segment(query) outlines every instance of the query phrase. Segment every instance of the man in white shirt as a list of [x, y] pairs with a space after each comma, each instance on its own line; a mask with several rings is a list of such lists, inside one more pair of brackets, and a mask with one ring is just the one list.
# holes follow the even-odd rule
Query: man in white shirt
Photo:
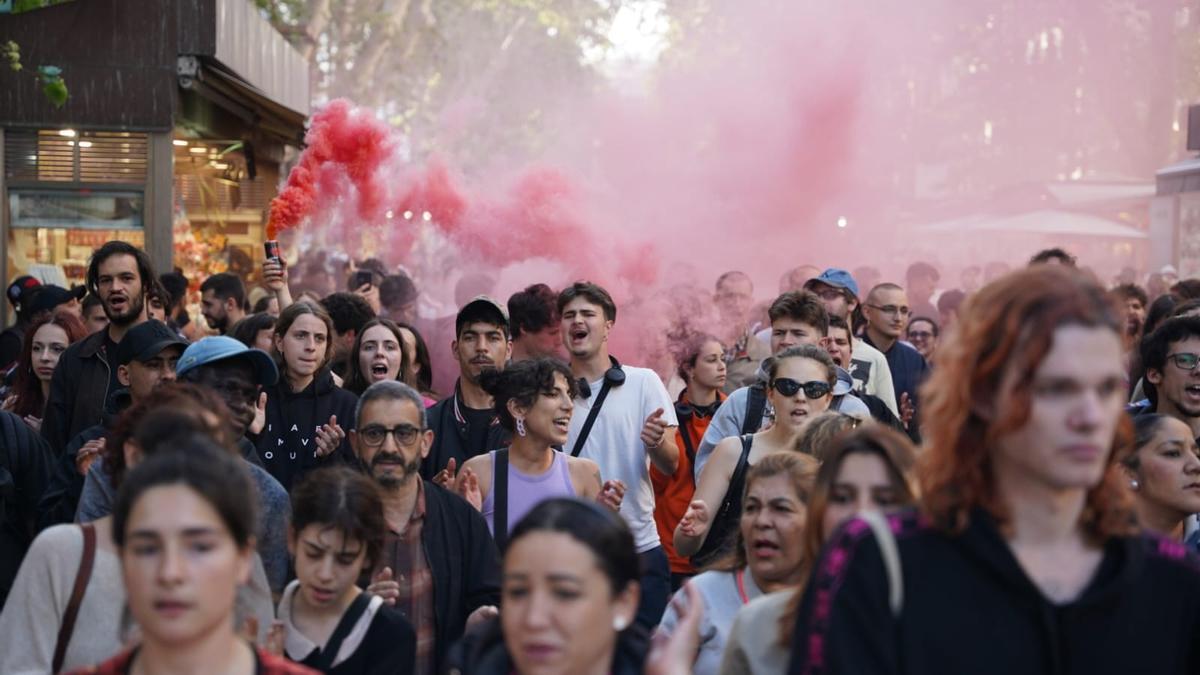
[[637, 622], [650, 630], [659, 623], [670, 596], [670, 575], [667, 557], [661, 546], [654, 519], [655, 500], [648, 469], [650, 461], [664, 474], [673, 475], [678, 465], [679, 452], [674, 440], [678, 423], [672, 402], [660, 378], [650, 369], [620, 365], [608, 352], [608, 338], [616, 317], [616, 306], [607, 290], [591, 282], [577, 282], [560, 292], [557, 305], [561, 319], [561, 332], [574, 376], [580, 379], [580, 393], [575, 400], [576, 407], [570, 423], [570, 435], [563, 450], [598, 463], [603, 480], [621, 480], [627, 488], [620, 511], [632, 531], [642, 565], [641, 594]]

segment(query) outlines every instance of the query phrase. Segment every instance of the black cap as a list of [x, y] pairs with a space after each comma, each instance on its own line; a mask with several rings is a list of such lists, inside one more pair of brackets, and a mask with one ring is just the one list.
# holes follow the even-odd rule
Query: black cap
[[130, 328], [116, 348], [116, 360], [118, 365], [127, 365], [133, 360], [146, 361], [155, 357], [167, 347], [174, 345], [178, 345], [183, 348], [188, 347], [188, 342], [182, 338], [162, 322], [155, 320], [149, 320]]
[[55, 285], [44, 285], [35, 288], [28, 292], [23, 304], [30, 313], [53, 310], [61, 305], [69, 302], [73, 299], [77, 300], [82, 298], [86, 291], [83, 287], [77, 287], [71, 291]]
[[6, 295], [9, 301], [15, 308], [24, 313], [25, 309], [22, 305], [31, 299], [30, 291], [41, 286], [41, 282], [36, 278], [29, 275], [22, 275], [13, 280], [8, 286], [6, 290]]

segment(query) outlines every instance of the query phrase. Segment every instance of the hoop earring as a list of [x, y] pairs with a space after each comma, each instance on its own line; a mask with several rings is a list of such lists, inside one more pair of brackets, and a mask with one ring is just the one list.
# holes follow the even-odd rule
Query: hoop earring
[[526, 436], [526, 431], [524, 423], [523, 418], [517, 418], [515, 423], [517, 434], [522, 437]]

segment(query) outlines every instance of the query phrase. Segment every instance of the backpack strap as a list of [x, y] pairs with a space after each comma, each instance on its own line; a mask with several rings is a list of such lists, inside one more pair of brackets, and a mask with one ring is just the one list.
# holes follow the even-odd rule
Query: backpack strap
[[331, 669], [343, 642], [353, 629], [368, 608], [373, 596], [365, 592], [360, 592], [343, 615], [330, 638], [322, 649], [314, 667], [321, 672], [327, 672]]
[[761, 429], [767, 401], [765, 384], [759, 382], [749, 386], [746, 404], [746, 412], [740, 434], [744, 435], [756, 433]]
[[52, 664], [52, 672], [56, 673], [61, 670], [67, 648], [71, 638], [82, 600], [92, 573], [95, 555], [96, 539], [95, 530], [93, 524], [88, 523], [81, 525], [83, 537], [83, 549], [72, 592], [64, 613], [58, 634]]
[[894, 533], [883, 515], [875, 511], [865, 511], [858, 514], [871, 528], [878, 544], [887, 575], [889, 587], [888, 601], [890, 609], [894, 618], [900, 618], [903, 606], [903, 575], [897, 542]]
[[607, 377], [604, 380], [599, 393], [589, 412], [584, 424], [571, 451], [572, 457], [578, 457], [600, 412], [602, 406], [612, 386], [612, 384]]
[[507, 488], [508, 470], [508, 449], [504, 448], [494, 452], [493, 459], [493, 479], [492, 484], [493, 506], [493, 538], [498, 548], [503, 552], [507, 539], [508, 492]]

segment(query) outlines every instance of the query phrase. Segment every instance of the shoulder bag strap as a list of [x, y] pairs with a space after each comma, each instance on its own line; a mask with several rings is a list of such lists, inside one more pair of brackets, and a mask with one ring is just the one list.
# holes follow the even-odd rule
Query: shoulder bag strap
[[756, 383], [748, 388], [745, 418], [740, 433], [744, 435], [756, 433], [761, 428], [767, 400], [764, 384]]
[[316, 668], [323, 673], [331, 669], [343, 642], [356, 625], [361, 617], [366, 611], [373, 596], [365, 592], [361, 592], [351, 604], [343, 615], [333, 633], [321, 651]]
[[578, 457], [589, 435], [604, 402], [611, 387], [610, 380], [606, 377], [603, 382], [601, 389], [589, 413], [572, 449], [571, 456]]
[[895, 535], [883, 515], [875, 511], [866, 511], [858, 514], [871, 528], [873, 532], [880, 549], [889, 585], [889, 592], [888, 603], [894, 618], [899, 618], [901, 614], [903, 605], [903, 574]]
[[503, 551], [506, 543], [507, 537], [508, 492], [507, 488], [508, 468], [508, 449], [504, 448], [496, 451], [494, 455], [492, 488], [493, 500], [493, 538], [498, 548]]
[[65, 610], [58, 634], [52, 664], [52, 672], [56, 673], [61, 670], [67, 648], [72, 636], [79, 609], [91, 575], [95, 556], [96, 537], [94, 527], [90, 522], [81, 526], [83, 537], [83, 547], [82, 554], [69, 601]]

